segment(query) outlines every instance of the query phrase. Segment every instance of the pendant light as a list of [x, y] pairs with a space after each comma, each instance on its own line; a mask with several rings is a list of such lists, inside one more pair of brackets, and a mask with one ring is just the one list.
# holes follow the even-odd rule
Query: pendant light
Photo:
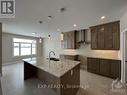
[[42, 37], [39, 37], [39, 43], [42, 43]]
[[61, 35], [61, 41], [64, 40], [64, 33], [62, 31], [60, 37]]
[[48, 35], [48, 39], [51, 40], [51, 35]]

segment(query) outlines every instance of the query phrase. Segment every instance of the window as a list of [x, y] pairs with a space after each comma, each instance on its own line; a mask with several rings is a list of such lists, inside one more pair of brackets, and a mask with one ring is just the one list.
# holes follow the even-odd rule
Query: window
[[13, 47], [14, 53], [13, 51], [14, 56], [22, 56], [31, 55], [35, 55], [36, 53], [36, 40], [23, 39], [17, 38], [13, 38], [13, 43], [14, 49]]
[[14, 43], [14, 56], [19, 56], [19, 43]]

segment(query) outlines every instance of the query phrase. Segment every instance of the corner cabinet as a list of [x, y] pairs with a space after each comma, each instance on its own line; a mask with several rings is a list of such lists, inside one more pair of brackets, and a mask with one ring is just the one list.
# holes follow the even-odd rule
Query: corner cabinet
[[119, 78], [120, 80], [121, 76], [121, 61], [120, 60], [106, 59], [98, 58], [94, 58], [88, 57], [87, 60], [87, 71], [90, 72], [98, 74], [112, 78], [117, 79], [115, 78]]
[[66, 32], [62, 33], [64, 34], [63, 40], [61, 40], [61, 47], [64, 49], [76, 49], [76, 31], [69, 31], [71, 32]]
[[119, 50], [120, 48], [120, 21], [116, 21], [116, 22], [107, 23], [102, 25], [98, 25], [96, 26], [90, 27], [91, 33], [91, 48], [94, 50]]

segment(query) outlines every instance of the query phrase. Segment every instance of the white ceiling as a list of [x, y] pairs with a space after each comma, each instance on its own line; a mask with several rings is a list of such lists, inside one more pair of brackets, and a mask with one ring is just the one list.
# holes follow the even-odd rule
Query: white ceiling
[[[16, 2], [16, 17], [14, 18], [10, 18], [6, 19], [0, 18], [0, 22], [4, 23], [3, 24], [3, 32], [26, 35], [33, 36], [32, 34], [30, 33], [35, 32], [38, 34], [34, 35], [35, 36], [40, 36], [45, 37], [49, 34], [51, 34], [57, 32], [57, 28], [60, 28], [61, 30], [66, 32], [67, 31], [77, 29], [84, 29], [97, 24], [104, 23], [112, 21], [119, 20], [123, 15], [125, 12], [127, 8], [127, 0], [15, 0]], [[67, 9], [64, 13], [59, 13], [58, 10], [62, 7], [68, 8]], [[53, 18], [52, 20], [48, 20], [46, 17], [50, 15], [54, 17]], [[101, 20], [100, 17], [102, 16], [106, 16], [106, 18], [105, 20]], [[39, 24], [38, 21], [41, 20], [43, 21], [43, 24]], [[77, 28], [76, 26], [74, 29], [73, 24], [77, 24]]]

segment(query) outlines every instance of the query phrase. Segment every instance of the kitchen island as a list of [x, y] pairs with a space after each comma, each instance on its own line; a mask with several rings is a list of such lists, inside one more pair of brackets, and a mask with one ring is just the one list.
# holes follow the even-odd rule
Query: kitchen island
[[55, 91], [56, 95], [76, 95], [77, 92], [79, 88], [80, 84], [80, 63], [79, 61], [75, 61], [64, 59], [58, 60], [60, 61], [47, 60], [41, 57], [36, 57], [38, 58], [31, 58], [23, 59], [24, 63], [24, 80], [28, 79], [32, 77], [35, 77], [42, 81], [44, 83], [42, 87], [47, 88], [51, 88]]

